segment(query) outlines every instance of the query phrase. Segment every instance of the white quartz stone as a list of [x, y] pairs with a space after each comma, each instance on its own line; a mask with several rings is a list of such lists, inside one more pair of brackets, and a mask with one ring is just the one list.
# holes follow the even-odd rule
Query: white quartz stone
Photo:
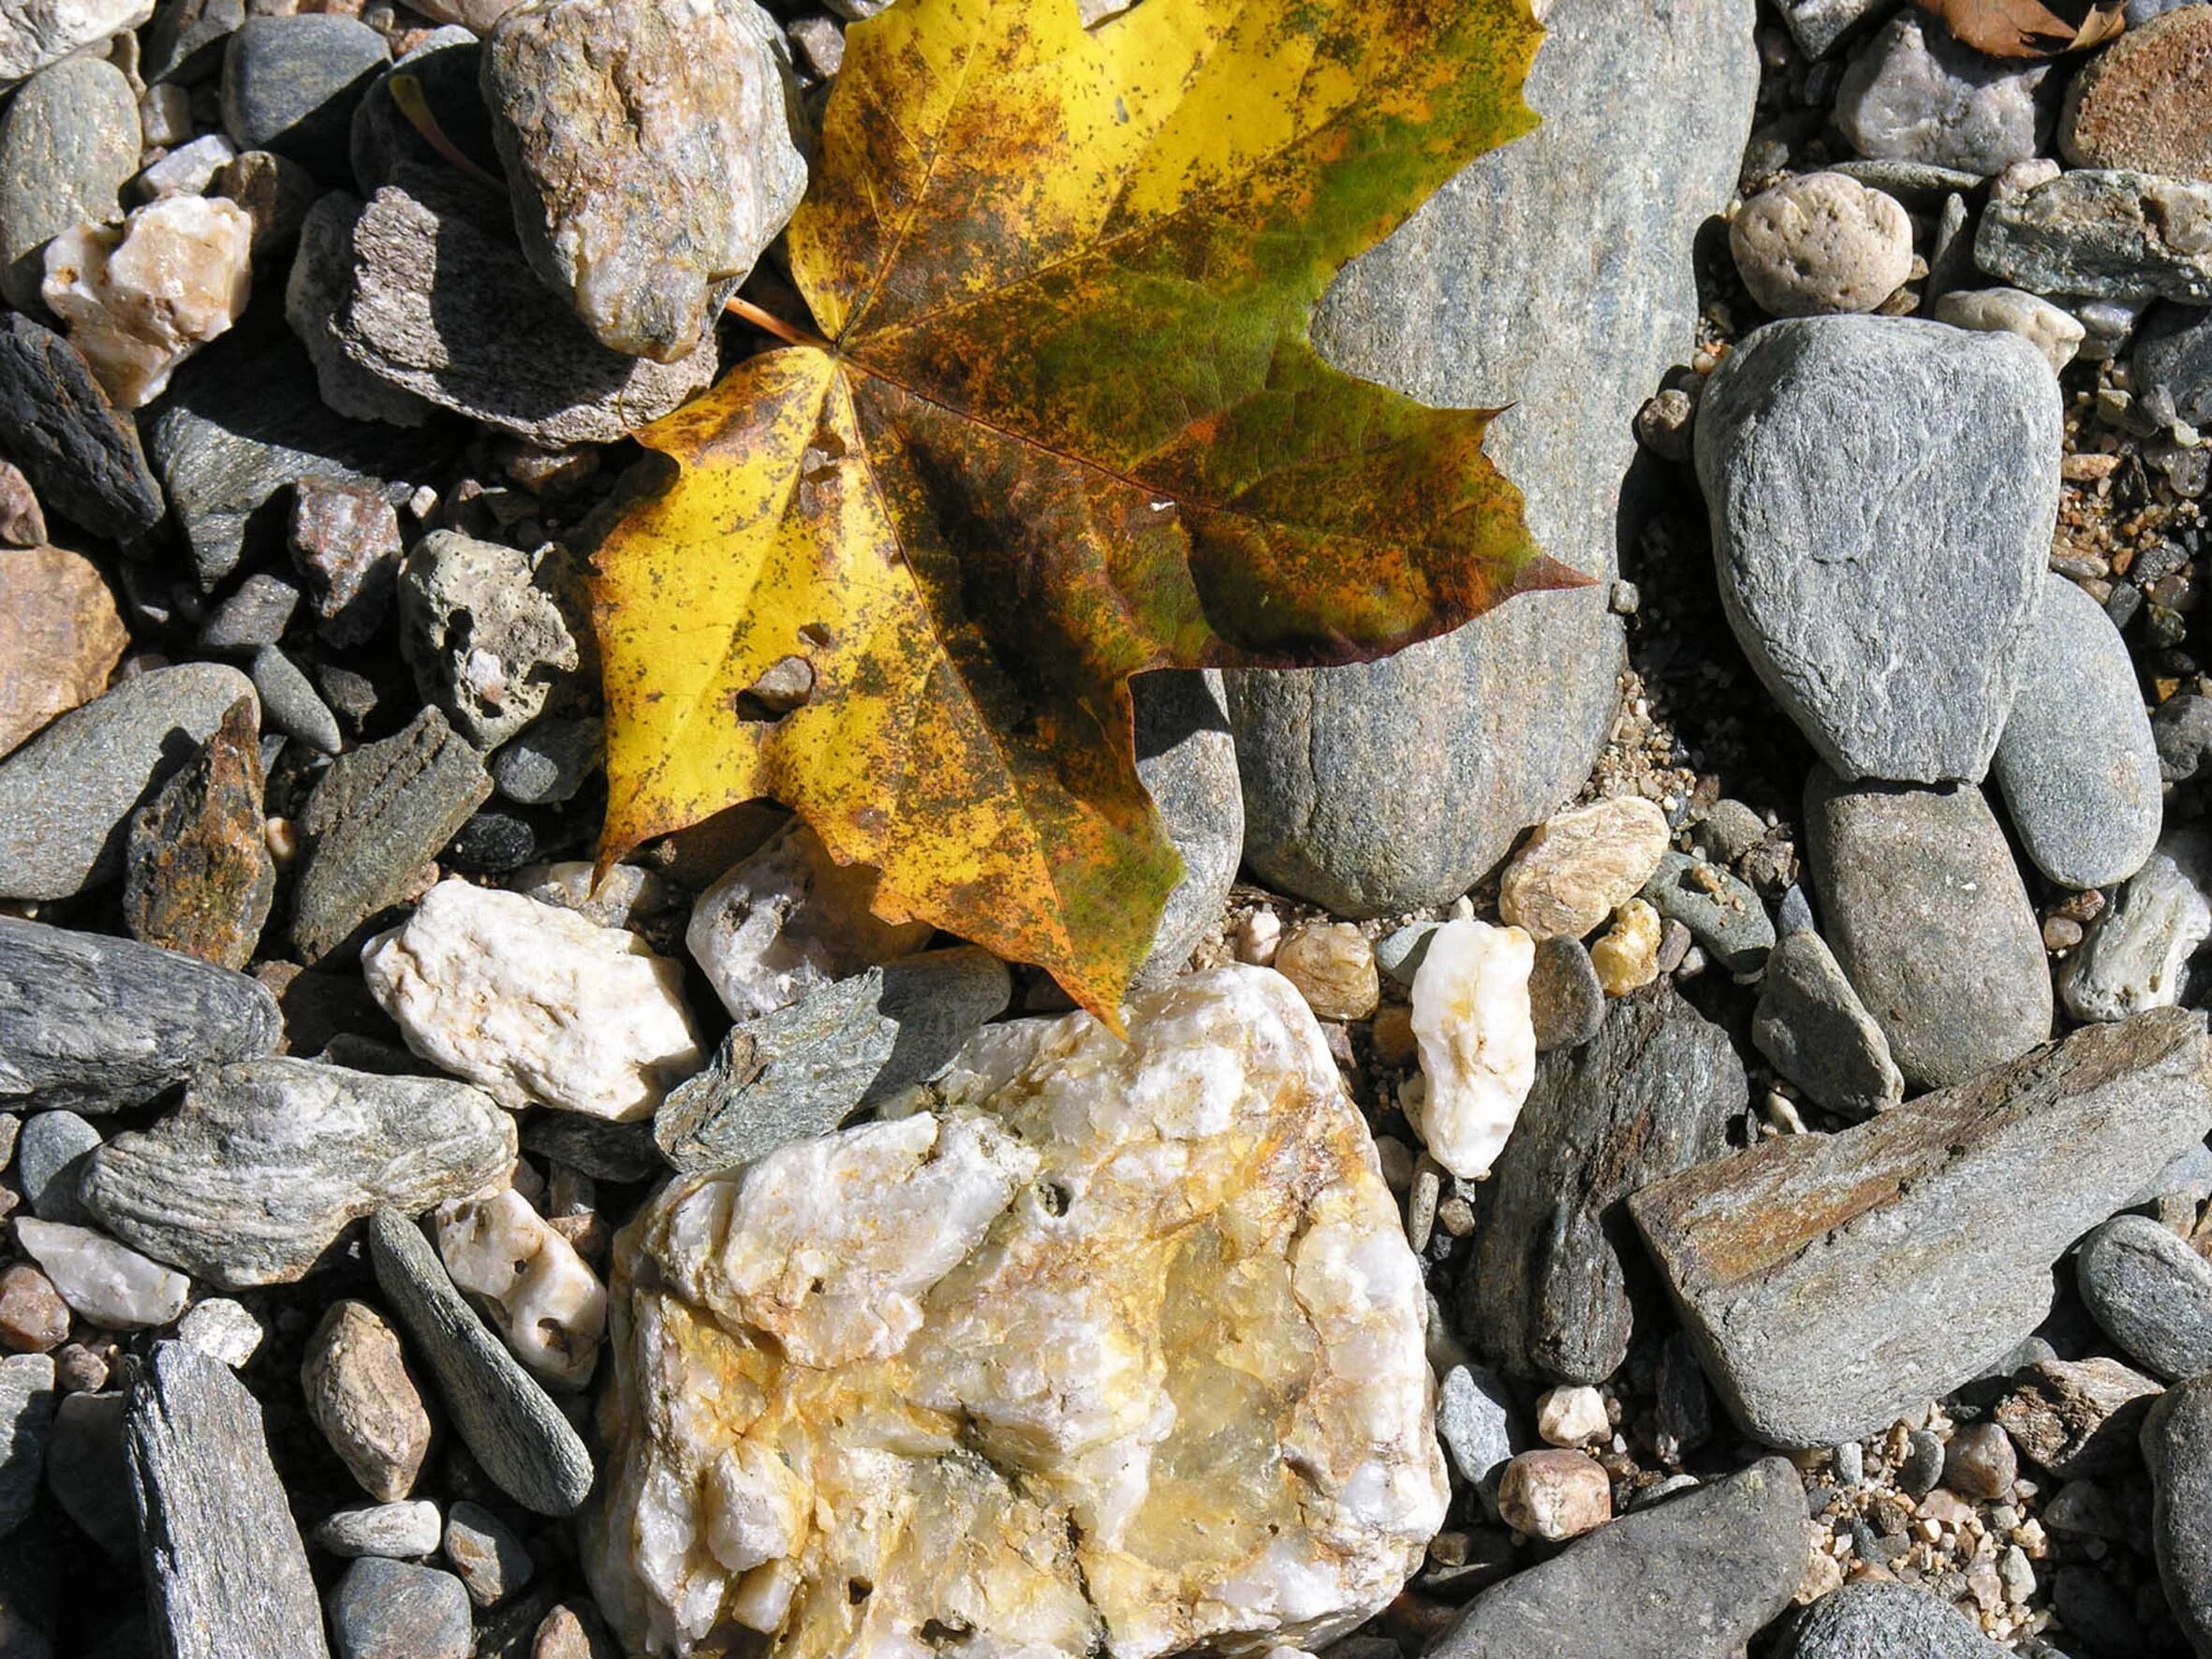
[[606, 1495], [586, 1539], [595, 1589], [634, 1652], [723, 1654], [732, 1622], [772, 1635], [778, 1655], [1151, 1658], [1201, 1647], [1231, 1654], [1327, 1641], [1389, 1604], [1442, 1521], [1449, 1494], [1433, 1429], [1423, 1282], [1368, 1138], [1311, 1013], [1282, 976], [1235, 966], [1194, 975], [1132, 1002], [1126, 1046], [1084, 1014], [985, 1028], [937, 1086], [937, 1107], [784, 1148], [739, 1172], [673, 1182], [617, 1240]]
[[1517, 927], [1497, 927], [1471, 919], [1444, 923], [1432, 934], [1412, 988], [1411, 1019], [1424, 1085], [1418, 1125], [1430, 1154], [1453, 1175], [1471, 1181], [1486, 1172], [1506, 1143], [1534, 1079], [1536, 1051], [1528, 989], [1534, 947], [1529, 935]]
[[733, 867], [699, 897], [685, 942], [733, 1018], [744, 1019], [789, 1006], [815, 988], [919, 950], [930, 941], [933, 930], [925, 924], [891, 924], [877, 919], [869, 910], [877, 885], [873, 870], [838, 866], [813, 830], [795, 818], [755, 853]]
[[56, 235], [46, 249], [41, 296], [118, 407], [137, 409], [160, 395], [176, 365], [202, 345], [227, 331], [245, 308], [250, 288], [253, 220], [244, 209], [225, 198], [176, 194], [134, 211], [122, 228], [81, 225]]
[[135, 29], [151, 19], [155, 0], [7, 0], [0, 6], [0, 87], [24, 78], [41, 66], [125, 30]]
[[189, 1279], [91, 1229], [22, 1216], [14, 1221], [16, 1238], [73, 1311], [94, 1324], [118, 1330], [167, 1325], [182, 1314], [191, 1291]]
[[1612, 1427], [1602, 1394], [1591, 1386], [1552, 1387], [1538, 1398], [1536, 1412], [1538, 1433], [1549, 1445], [1573, 1447], [1611, 1434]]
[[446, 1203], [435, 1211], [435, 1233], [441, 1258], [458, 1287], [481, 1299], [496, 1329], [524, 1365], [541, 1380], [563, 1388], [580, 1389], [588, 1383], [597, 1364], [606, 1325], [607, 1300], [604, 1288], [567, 1239], [549, 1226], [518, 1192], [509, 1189], [486, 1198]]
[[179, 1321], [178, 1335], [184, 1343], [234, 1370], [243, 1366], [257, 1351], [265, 1334], [260, 1324], [243, 1305], [227, 1298], [215, 1297], [199, 1302]]
[[627, 931], [599, 927], [575, 914], [525, 897], [448, 878], [433, 888], [406, 924], [373, 939], [363, 951], [363, 969], [371, 993], [399, 1025], [411, 1050], [445, 1070], [474, 1082], [511, 1109], [534, 1103], [620, 1122], [649, 1117], [668, 1090], [704, 1064], [699, 1037], [681, 994], [682, 970]]

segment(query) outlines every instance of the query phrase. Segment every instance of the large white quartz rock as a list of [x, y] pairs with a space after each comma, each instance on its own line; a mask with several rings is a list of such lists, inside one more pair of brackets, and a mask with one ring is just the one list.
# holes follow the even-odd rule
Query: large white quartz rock
[[682, 970], [625, 930], [597, 926], [577, 914], [519, 895], [447, 878], [431, 889], [407, 922], [372, 940], [361, 953], [367, 986], [419, 1056], [481, 1087], [509, 1109], [536, 1103], [618, 1122], [649, 1117], [668, 1090], [704, 1064], [699, 1036], [681, 994]]
[[1528, 982], [1533, 963], [1534, 942], [1520, 927], [1495, 927], [1474, 918], [1448, 922], [1432, 933], [1412, 988], [1410, 1021], [1420, 1055], [1423, 1085], [1417, 1126], [1431, 1155], [1452, 1174], [1470, 1181], [1483, 1175], [1503, 1149], [1534, 1081], [1536, 1050]]
[[614, 1380], [601, 1417], [609, 1442], [604, 1499], [586, 1543], [596, 1590], [634, 1652], [723, 1656], [769, 1633], [773, 1654], [1024, 1659], [1108, 1652], [1136, 1659], [1202, 1646], [1231, 1652], [1323, 1641], [1383, 1608], [1418, 1564], [1449, 1500], [1423, 1347], [1424, 1288], [1363, 1122], [1343, 1090], [1317, 1023], [1290, 982], [1263, 968], [1199, 973], [1132, 1003], [1126, 1047], [1087, 1015], [986, 1028], [938, 1085], [939, 1108], [788, 1146], [738, 1172], [672, 1182], [618, 1239], [611, 1293]]
[[510, 1188], [488, 1197], [444, 1203], [435, 1214], [439, 1255], [457, 1286], [479, 1299], [507, 1344], [536, 1376], [560, 1388], [580, 1389], [589, 1382], [597, 1361], [606, 1324], [606, 1292], [568, 1239], [550, 1226], [520, 1193]]
[[248, 303], [253, 221], [245, 210], [224, 198], [180, 194], [135, 210], [122, 228], [81, 224], [55, 236], [46, 248], [41, 295], [117, 407], [138, 409], [160, 394], [177, 364], [204, 344], [227, 331]]
[[28, 76], [36, 70], [80, 49], [148, 22], [155, 8], [154, 0], [7, 0], [0, 6], [0, 88]]

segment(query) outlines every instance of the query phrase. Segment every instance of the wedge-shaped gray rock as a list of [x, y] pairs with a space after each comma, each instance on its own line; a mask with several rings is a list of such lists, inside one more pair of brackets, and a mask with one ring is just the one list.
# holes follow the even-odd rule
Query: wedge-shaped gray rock
[[979, 948], [929, 952], [822, 987], [789, 1007], [740, 1022], [726, 1037], [711, 1067], [671, 1093], [655, 1116], [654, 1135], [670, 1163], [682, 1171], [725, 1169], [751, 1161], [782, 1145], [827, 1133], [856, 1109], [880, 1101], [941, 1071], [976, 1030], [1005, 1008], [1012, 991], [1006, 964]]
[[2141, 171], [2072, 169], [2032, 190], [1988, 204], [1982, 214], [1973, 252], [1981, 269], [2030, 292], [2141, 301], [2162, 298], [2194, 305], [2212, 304], [2212, 184], [2160, 177]]
[[140, 1104], [184, 1079], [198, 1065], [245, 1059], [273, 1050], [282, 1032], [281, 1015], [273, 995], [256, 980], [180, 954], [123, 938], [80, 932], [0, 916], [0, 1106], [20, 1108], [63, 1108], [96, 1114]]
[[1727, 1478], [1614, 1520], [1550, 1560], [1515, 1575], [1476, 1598], [1459, 1622], [1427, 1650], [1432, 1659], [1737, 1659], [1753, 1635], [1786, 1608], [1806, 1566], [1806, 1499], [1802, 1483], [1787, 1461], [1769, 1457]]
[[1800, 1087], [1816, 1105], [1848, 1118], [1860, 1121], [1900, 1103], [1904, 1085], [1880, 1026], [1869, 1014], [1824, 942], [1809, 929], [1786, 933], [1768, 957], [1751, 1030], [1753, 1043], [1781, 1076]]
[[445, 1079], [377, 1076], [290, 1057], [269, 1057], [202, 1073], [192, 1081], [180, 1107], [147, 1131], [119, 1135], [92, 1155], [80, 1188], [85, 1205], [105, 1229], [146, 1254], [230, 1290], [296, 1281], [309, 1270], [348, 1223], [388, 1203], [414, 1214], [498, 1184], [510, 1173], [518, 1149], [514, 1119], [471, 1085]]
[[2170, 1390], [2152, 1407], [2141, 1433], [2141, 1450], [2153, 1482], [2152, 1544], [2167, 1602], [2198, 1655], [2212, 1654], [2212, 1376], [2203, 1376]]
[[1814, 316], [1776, 323], [1752, 334], [1714, 375], [1696, 421], [1697, 466], [1708, 505], [1721, 596], [1732, 626], [1762, 681], [1838, 775], [1925, 783], [1983, 778], [2013, 698], [2059, 498], [2060, 397], [2047, 363], [2026, 340], [1904, 317]]
[[1726, 1152], [1728, 1126], [1748, 1103], [1746, 1075], [1728, 1037], [1663, 982], [1614, 1003], [1597, 1036], [1584, 1046], [1541, 1055], [1534, 1086], [1490, 1178], [1475, 1189], [1482, 1207], [1474, 1262], [1463, 1281], [1466, 1322], [1482, 1352], [1514, 1373], [1594, 1384], [1612, 1375], [1626, 1357], [1634, 1323], [1627, 1263], [1642, 1266], [1622, 1200], [1634, 1189]]
[[125, 1428], [152, 1620], [168, 1659], [329, 1659], [320, 1611], [302, 1543], [267, 1448], [259, 1404], [224, 1364], [179, 1342], [161, 1343], [130, 1394]]
[[2053, 1264], [2075, 1239], [2110, 1214], [2212, 1125], [2212, 1048], [2202, 1015], [2164, 1008], [2118, 1025], [2088, 1028], [2011, 1064], [1834, 1136], [1785, 1137], [1659, 1182], [1633, 1197], [1629, 1207], [1680, 1305], [1685, 1325], [1718, 1393], [1747, 1431], [1777, 1447], [1810, 1448], [1860, 1438], [1982, 1374], [2036, 1329], [2053, 1302]]

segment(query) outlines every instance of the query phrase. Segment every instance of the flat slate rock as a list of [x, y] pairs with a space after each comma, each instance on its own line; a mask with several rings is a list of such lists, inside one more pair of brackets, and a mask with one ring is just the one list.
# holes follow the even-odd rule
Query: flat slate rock
[[1786, 1608], [1806, 1569], [1806, 1504], [1803, 1484], [1787, 1461], [1770, 1457], [1725, 1478], [1622, 1517], [1479, 1595], [1457, 1622], [1427, 1649], [1427, 1659], [1739, 1659], [1748, 1639]]
[[2141, 1450], [2153, 1482], [2153, 1504], [2150, 1527], [2153, 1549], [2169, 1606], [2198, 1654], [2212, 1652], [2212, 1376], [2204, 1376], [2170, 1388], [2150, 1410], [2141, 1432]]
[[1761, 680], [1838, 776], [1911, 782], [1980, 781], [1987, 769], [2016, 689], [2058, 507], [2061, 413], [2057, 386], [2040, 352], [2015, 334], [1971, 332], [1919, 318], [1810, 316], [1773, 324], [1751, 334], [1713, 376], [1697, 416], [1695, 461], [1709, 507], [1716, 565], [1727, 618]]
[[272, 1056], [201, 1072], [194, 1078], [180, 1106], [148, 1129], [118, 1135], [92, 1157], [80, 1185], [84, 1204], [104, 1229], [134, 1248], [228, 1290], [295, 1282], [314, 1267], [348, 1224], [388, 1203], [413, 1215], [494, 1186], [512, 1167], [517, 1150], [515, 1120], [478, 1088], [448, 1078], [385, 1077], [291, 1057]]
[[1814, 1603], [1794, 1637], [1782, 1651], [1782, 1659], [2007, 1659], [2013, 1651], [1985, 1637], [1970, 1621], [1946, 1602], [1922, 1589], [1893, 1580], [1873, 1580], [1847, 1585]]
[[243, 1059], [273, 1050], [284, 1031], [273, 994], [256, 980], [173, 952], [113, 936], [71, 932], [37, 922], [0, 916], [0, 1106], [100, 1113], [144, 1103], [203, 1064]]
[[125, 1426], [151, 1613], [169, 1659], [329, 1659], [320, 1609], [302, 1543], [268, 1451], [259, 1405], [227, 1366], [180, 1342], [160, 1343], [130, 1393]]
[[159, 525], [165, 507], [162, 490], [150, 468], [132, 416], [115, 409], [81, 355], [64, 337], [19, 313], [0, 317], [0, 432], [5, 432], [7, 455], [25, 474], [44, 507], [95, 535], [131, 545]]
[[2212, 185], [2133, 171], [2076, 169], [2021, 195], [1993, 200], [1983, 210], [1973, 253], [1981, 269], [2029, 292], [2138, 302], [2164, 299], [2199, 306], [2212, 304], [2212, 240], [2203, 228], [2212, 221]]
[[1748, 1106], [1747, 1079], [1728, 1037], [1662, 982], [1614, 1002], [1597, 1036], [1578, 1048], [1540, 1055], [1534, 1087], [1488, 1180], [1479, 1184], [1474, 1259], [1463, 1279], [1463, 1327], [1481, 1352], [1514, 1373], [1594, 1384], [1612, 1376], [1626, 1358], [1635, 1321], [1630, 1271], [1645, 1272], [1623, 1200], [1640, 1186], [1726, 1152], [1729, 1126]]
[[2111, 1214], [2212, 1126], [2212, 1047], [2203, 1015], [2163, 1008], [2118, 1025], [2086, 1028], [2019, 1061], [1833, 1136], [1784, 1137], [1659, 1182], [1630, 1197], [1630, 1210], [1674, 1294], [1687, 1329], [1719, 1395], [1748, 1433], [1780, 1448], [1812, 1448], [1861, 1438], [1983, 1374], [2037, 1328], [2053, 1305], [2053, 1266], [2076, 1238]]

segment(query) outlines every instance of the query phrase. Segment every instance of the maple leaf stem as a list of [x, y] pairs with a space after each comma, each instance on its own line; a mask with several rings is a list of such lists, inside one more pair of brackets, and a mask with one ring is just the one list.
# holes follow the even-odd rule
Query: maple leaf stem
[[734, 316], [788, 345], [831, 350], [831, 344], [820, 337], [786, 321], [744, 299], [732, 296], [724, 308], [728, 314]]

